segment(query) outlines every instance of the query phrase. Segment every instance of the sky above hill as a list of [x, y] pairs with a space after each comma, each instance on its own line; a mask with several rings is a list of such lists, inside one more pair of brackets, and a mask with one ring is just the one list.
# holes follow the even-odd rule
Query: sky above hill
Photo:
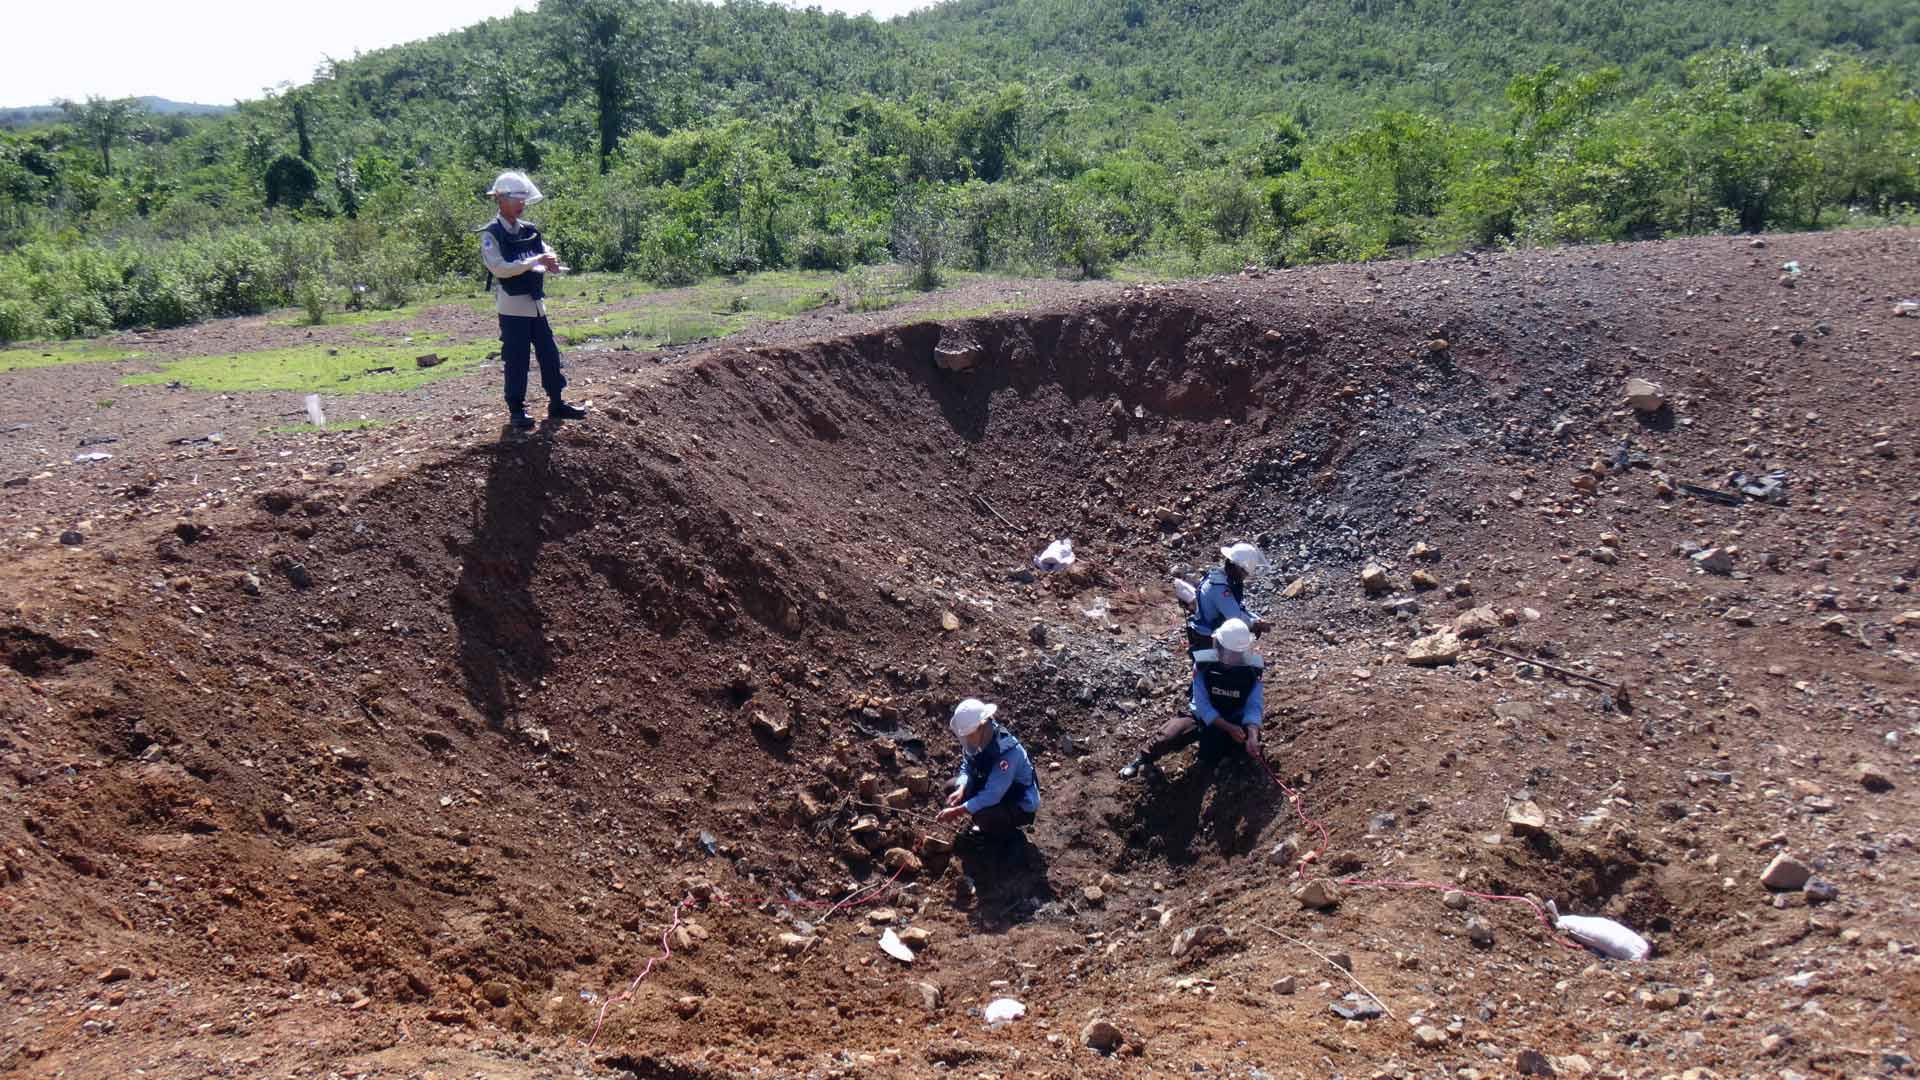
[[[282, 83], [306, 83], [320, 63], [447, 32], [490, 18], [537, 7], [535, 0], [329, 0], [319, 4], [264, 4], [254, 0], [140, 0], [67, 0], [15, 5], [6, 20], [6, 37], [12, 44], [7, 62], [0, 65], [0, 107], [40, 105], [58, 99], [152, 95], [187, 102], [221, 105], [258, 97]], [[816, 0], [823, 8], [888, 18], [928, 4], [927, 0]]]

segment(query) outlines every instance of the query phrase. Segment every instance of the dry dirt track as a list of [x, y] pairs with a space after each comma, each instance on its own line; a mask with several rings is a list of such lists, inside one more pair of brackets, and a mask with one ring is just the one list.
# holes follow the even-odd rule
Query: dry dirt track
[[[1024, 313], [807, 341], [804, 328], [594, 380], [595, 421], [503, 440], [477, 380], [447, 413], [353, 436], [291, 437], [168, 457], [106, 483], [35, 482], [11, 510], [0, 682], [5, 1023], [0, 1066], [26, 1076], [702, 1077], [763, 1076], [1514, 1076], [1540, 1056], [1561, 1075], [1848, 1076], [1907, 1074], [1920, 981], [1913, 853], [1920, 716], [1914, 436], [1920, 321], [1892, 314], [1920, 285], [1920, 233], [1887, 232], [1681, 242], [1296, 271], [1167, 287], [1113, 287]], [[1185, 693], [1165, 579], [1238, 537], [1257, 538], [1280, 563], [1251, 593], [1269, 619], [1269, 760], [1332, 832], [1319, 872], [1527, 893], [1632, 923], [1660, 950], [1630, 966], [1560, 949], [1518, 905], [1445, 907], [1434, 894], [1352, 889], [1331, 913], [1302, 911], [1274, 846], [1307, 829], [1252, 768], [1121, 784], [1113, 772]], [[866, 774], [880, 793], [949, 775], [956, 758], [943, 716], [969, 694], [990, 697], [1037, 757], [1046, 800], [1030, 849], [931, 857], [882, 902], [931, 944], [910, 970], [880, 953], [868, 909], [807, 908], [885, 879], [867, 849], [916, 842], [921, 818], [854, 805]], [[1410, 667], [1410, 640], [1490, 605], [1493, 632], [1455, 665]], [[1347, 980], [1284, 935], [1339, 953], [1396, 1015], [1362, 1023], [1332, 1016]], [[1725, 503], [1673, 489], [1786, 469], [1788, 503]], [[597, 1010], [655, 955], [678, 907], [694, 926], [585, 1051]], [[1072, 536], [1083, 563], [1075, 575], [1025, 581], [1024, 561], [1053, 536]], [[1785, 850], [1838, 897], [1766, 890], [1759, 874]], [[1661, 382], [1670, 409], [1645, 418], [1620, 404], [1628, 376]], [[1027, 1019], [989, 1031], [978, 1010], [1003, 993], [1029, 1005]], [[1528, 800], [1545, 814], [1544, 836], [1515, 837], [1504, 812]], [[1112, 1059], [1080, 1045], [1094, 1016], [1127, 1038]], [[1731, 574], [1702, 571], [1682, 544], [1730, 552]], [[54, 542], [67, 514], [93, 522], [77, 548]], [[1625, 699], [1538, 665], [1630, 684]], [[937, 350], [972, 357], [970, 373], [939, 371]], [[1386, 570], [1387, 592], [1361, 589], [1369, 560]]]

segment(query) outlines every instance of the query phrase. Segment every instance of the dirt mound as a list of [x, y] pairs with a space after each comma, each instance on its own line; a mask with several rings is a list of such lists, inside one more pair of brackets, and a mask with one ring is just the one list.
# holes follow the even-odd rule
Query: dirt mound
[[[1902, 471], [1918, 322], [1890, 319], [1883, 297], [1918, 292], [1911, 232], [1485, 256], [1132, 289], [1097, 304], [714, 351], [628, 380], [591, 423], [449, 444], [379, 482], [291, 469], [182, 520], [159, 514], [6, 568], [5, 900], [13, 1067], [76, 1076], [139, 1060], [151, 1075], [592, 1071], [610, 1076], [1120, 1074], [1137, 1058], [1176, 1071], [1512, 1070], [1520, 1052], [1584, 1053], [1597, 1071], [1636, 1075], [1645, 1057], [1732, 1074], [1903, 1052], [1912, 960], [1895, 928], [1910, 917], [1912, 670], [1913, 502]], [[1185, 699], [1188, 678], [1167, 577], [1203, 568], [1233, 538], [1256, 539], [1279, 564], [1251, 592], [1268, 617], [1269, 760], [1300, 806], [1248, 762], [1121, 783], [1113, 772]], [[943, 718], [966, 695], [995, 699], [1040, 766], [1045, 803], [1028, 845], [953, 854], [928, 818], [958, 759]], [[1436, 892], [1354, 888], [1326, 915], [1303, 911], [1290, 894], [1299, 858], [1315, 873], [1535, 896], [1630, 922], [1662, 955], [1630, 971], [1561, 948], [1523, 905], [1443, 906]], [[1349, 1026], [1326, 1008], [1353, 986], [1295, 941], [1336, 953], [1403, 1018], [1457, 1030], [1423, 1050], [1390, 1020]], [[1781, 848], [1809, 858], [1840, 899], [1772, 903], [1757, 874]], [[1464, 619], [1486, 636], [1455, 665], [1409, 667], [1409, 641]], [[1777, 468], [1788, 470], [1788, 503], [1685, 494]], [[1079, 1029], [1096, 1012], [1125, 1036], [1112, 1062], [1080, 1047]], [[1036, 577], [1028, 558], [1056, 536], [1075, 540], [1073, 571]], [[881, 925], [927, 931], [911, 968], [879, 952]], [[1662, 382], [1668, 406], [1644, 416], [1622, 402], [1628, 375]], [[998, 995], [1026, 1001], [1028, 1020], [988, 1031], [978, 1012]], [[1706, 573], [1688, 551], [1730, 549], [1734, 573]], [[1762, 1018], [1783, 995], [1797, 1008], [1782, 1039]], [[1892, 791], [1861, 789], [1850, 769], [1891, 769]], [[1506, 809], [1531, 800], [1545, 827], [1508, 827]], [[1789, 257], [1806, 269], [1789, 290], [1772, 265]]]

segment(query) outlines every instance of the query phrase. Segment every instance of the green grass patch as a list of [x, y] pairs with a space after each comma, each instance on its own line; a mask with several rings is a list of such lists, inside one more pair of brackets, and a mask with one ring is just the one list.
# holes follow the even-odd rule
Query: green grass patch
[[1033, 306], [1033, 302], [1024, 301], [1004, 300], [973, 307], [935, 307], [925, 312], [924, 316], [928, 321], [947, 320], [962, 320], [1019, 310]]
[[270, 429], [274, 434], [325, 434], [375, 429], [388, 425], [391, 421], [372, 419], [358, 419], [328, 424], [325, 428], [308, 423], [303, 423], [279, 426]]
[[[480, 362], [496, 346], [490, 340], [461, 345], [424, 348], [418, 345], [359, 347], [309, 346], [187, 358], [171, 362], [156, 372], [137, 374], [122, 380], [125, 385], [163, 385], [177, 381], [194, 389], [212, 392], [272, 391], [323, 392], [347, 394], [406, 390], [456, 375]], [[419, 368], [415, 358], [429, 352], [439, 354], [444, 362], [431, 368]]]
[[[602, 281], [582, 290], [577, 282], [559, 279], [568, 289], [557, 303], [550, 285], [548, 304], [556, 334], [569, 346], [613, 338], [632, 340], [644, 347], [659, 347], [720, 338], [758, 324], [790, 317], [827, 305], [835, 299], [834, 287], [843, 275], [812, 272], [769, 272], [747, 276], [713, 279], [687, 288], [655, 292], [636, 282]], [[606, 312], [605, 306], [638, 299], [639, 303]]]
[[0, 350], [0, 372], [82, 363], [113, 362], [137, 358], [142, 355], [137, 351], [98, 341], [66, 341]]

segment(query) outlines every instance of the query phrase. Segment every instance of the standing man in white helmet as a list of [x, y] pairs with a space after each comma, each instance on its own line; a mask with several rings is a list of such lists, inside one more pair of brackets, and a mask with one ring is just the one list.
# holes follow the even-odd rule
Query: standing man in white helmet
[[485, 194], [497, 202], [498, 216], [480, 230], [482, 258], [492, 278], [499, 323], [506, 396], [512, 426], [523, 431], [536, 426], [525, 410], [530, 352], [538, 356], [542, 386], [549, 398], [548, 418], [554, 420], [585, 420], [588, 411], [561, 399], [566, 382], [560, 368], [560, 356], [544, 307], [544, 275], [563, 270], [553, 249], [547, 245], [536, 227], [520, 219], [526, 208], [544, 198], [525, 173], [509, 170], [500, 174]]
[[1260, 731], [1264, 712], [1263, 659], [1252, 651], [1254, 638], [1251, 628], [1241, 619], [1228, 619], [1213, 633], [1213, 648], [1195, 652], [1189, 711], [1161, 726], [1154, 739], [1119, 773], [1129, 780], [1165, 754], [1199, 742], [1198, 762], [1209, 767], [1238, 748], [1257, 758], [1260, 753]]
[[1008, 836], [1033, 822], [1040, 803], [1036, 772], [1018, 739], [992, 720], [999, 706], [970, 698], [959, 703], [950, 721], [952, 730], [961, 741], [964, 755], [963, 766], [938, 820], [946, 823], [970, 816], [974, 832], [987, 836]]

